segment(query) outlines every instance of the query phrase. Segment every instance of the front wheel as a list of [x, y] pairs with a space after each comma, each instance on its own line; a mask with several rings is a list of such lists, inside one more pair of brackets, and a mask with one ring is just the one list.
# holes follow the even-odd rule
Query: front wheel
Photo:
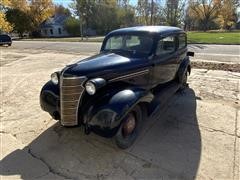
[[128, 113], [122, 122], [117, 133], [115, 137], [115, 141], [118, 147], [122, 149], [125, 149], [129, 147], [134, 143], [138, 136], [142, 127], [143, 118], [143, 114], [141, 109], [139, 105], [138, 105], [134, 108]]

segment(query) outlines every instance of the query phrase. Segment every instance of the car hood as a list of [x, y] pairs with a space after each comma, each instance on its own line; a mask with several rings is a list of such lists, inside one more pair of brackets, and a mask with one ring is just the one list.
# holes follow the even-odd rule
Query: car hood
[[93, 77], [102, 76], [100, 77], [107, 76], [112, 77], [123, 73], [127, 73], [129, 71], [137, 70], [146, 67], [149, 61], [145, 58], [131, 58], [123, 56], [118, 54], [112, 53], [102, 53], [97, 55], [96, 55], [83, 60], [81, 60], [74, 64], [70, 65], [67, 66], [63, 71], [64, 76], [86, 76], [90, 78]]

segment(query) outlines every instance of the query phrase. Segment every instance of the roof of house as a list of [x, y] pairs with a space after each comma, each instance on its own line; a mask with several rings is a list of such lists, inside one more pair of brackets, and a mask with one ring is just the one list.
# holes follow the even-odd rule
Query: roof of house
[[43, 22], [40, 26], [40, 28], [46, 28], [51, 27], [57, 25], [64, 25], [65, 22], [68, 17], [68, 16], [60, 14], [55, 14], [55, 15], [48, 19]]
[[135, 26], [137, 27], [133, 27], [118, 29], [113, 31], [109, 33], [109, 35], [125, 33], [133, 33], [137, 32], [142, 33], [149, 33], [162, 34], [162, 35], [175, 32], [184, 32], [183, 30], [177, 27], [167, 26]]

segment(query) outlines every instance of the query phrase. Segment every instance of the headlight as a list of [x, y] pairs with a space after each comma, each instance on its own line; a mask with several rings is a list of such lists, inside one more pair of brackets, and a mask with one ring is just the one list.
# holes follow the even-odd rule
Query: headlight
[[88, 81], [85, 86], [86, 88], [87, 93], [90, 95], [94, 95], [96, 91], [96, 87], [95, 87], [94, 83], [93, 83], [90, 81]]
[[51, 74], [51, 81], [55, 84], [57, 85], [59, 81], [58, 75], [55, 71], [55, 73]]

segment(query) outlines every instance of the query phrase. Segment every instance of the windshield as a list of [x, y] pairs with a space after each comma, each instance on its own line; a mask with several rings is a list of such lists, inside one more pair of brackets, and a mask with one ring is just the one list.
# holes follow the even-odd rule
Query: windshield
[[152, 37], [145, 36], [141, 35], [115, 35], [117, 36], [113, 36], [108, 39], [105, 45], [104, 50], [105, 51], [122, 52], [120, 51], [126, 52], [126, 51], [131, 53], [134, 54], [143, 54], [148, 55], [151, 51], [153, 43], [153, 41]]

